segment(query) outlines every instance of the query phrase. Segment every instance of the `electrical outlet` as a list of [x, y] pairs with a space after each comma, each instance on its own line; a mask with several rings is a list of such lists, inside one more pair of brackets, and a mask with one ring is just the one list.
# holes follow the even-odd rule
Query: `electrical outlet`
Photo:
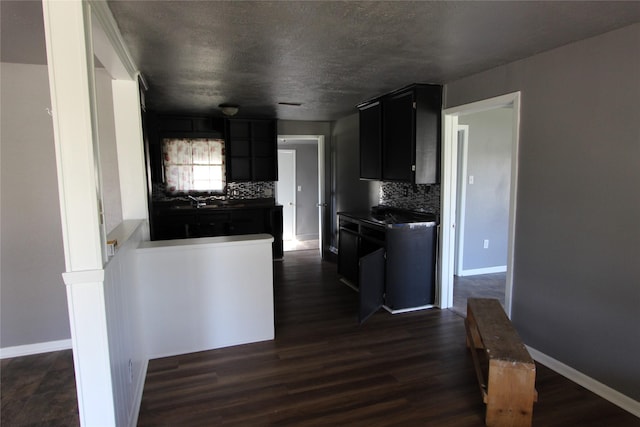
[[487, 239], [486, 238], [483, 242], [483, 248], [485, 249], [489, 248], [489, 240]]
[[474, 184], [474, 177], [473, 175], [469, 175], [468, 179], [468, 183], [471, 185]]
[[300, 185], [297, 186], [297, 191], [300, 192], [302, 191], [302, 186]]

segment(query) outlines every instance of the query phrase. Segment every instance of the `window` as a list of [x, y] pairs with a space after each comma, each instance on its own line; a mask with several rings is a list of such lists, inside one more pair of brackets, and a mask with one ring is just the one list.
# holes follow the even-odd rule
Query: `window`
[[196, 138], [192, 139], [182, 138], [165, 138], [162, 143], [163, 161], [166, 187], [167, 192], [174, 193], [205, 192], [223, 192], [225, 184], [224, 141], [219, 139]]

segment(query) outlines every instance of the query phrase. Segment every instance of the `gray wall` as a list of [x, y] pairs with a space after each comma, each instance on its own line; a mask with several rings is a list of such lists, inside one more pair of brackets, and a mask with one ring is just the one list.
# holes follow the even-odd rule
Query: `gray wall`
[[0, 332], [0, 344], [1, 348], [69, 339], [70, 333], [66, 299], [66, 292], [61, 275], [64, 270], [64, 260], [52, 121], [45, 108], [50, 108], [47, 66], [2, 63], [0, 75], [2, 120], [0, 125], [1, 133], [1, 186], [0, 231], [1, 235]]
[[[332, 135], [334, 159], [335, 188], [336, 212], [347, 211], [367, 211], [373, 206], [378, 204], [380, 183], [376, 181], [359, 180], [359, 117], [357, 113], [335, 122]], [[332, 231], [334, 246], [337, 247], [336, 232], [337, 234], [336, 222], [334, 214]]]
[[[459, 117], [459, 123], [469, 125], [466, 187], [464, 233], [463, 270], [469, 270], [505, 266], [507, 261], [509, 203], [510, 177], [511, 169], [512, 119], [513, 113], [512, 109], [502, 108]], [[489, 239], [489, 247], [484, 250], [483, 243], [485, 239]], [[469, 184], [468, 176], [474, 176], [474, 184]]]
[[640, 365], [637, 360], [640, 353], [640, 229], [640, 126], [640, 23], [597, 37], [578, 42], [447, 84], [446, 106], [450, 107], [521, 90], [521, 117], [512, 317], [519, 332], [528, 345], [619, 391], [636, 400], [640, 400]]
[[277, 145], [279, 149], [287, 149], [296, 151], [296, 187], [301, 187], [302, 191], [296, 191], [296, 240], [310, 240], [318, 238], [318, 150], [317, 144], [313, 143], [297, 143], [288, 141]]

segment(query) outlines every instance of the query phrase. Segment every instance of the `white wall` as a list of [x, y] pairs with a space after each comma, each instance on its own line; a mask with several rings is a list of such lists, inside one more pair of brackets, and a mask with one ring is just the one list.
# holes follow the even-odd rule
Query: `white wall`
[[[465, 208], [463, 270], [475, 271], [499, 267], [506, 267], [507, 261], [510, 183], [511, 173], [512, 118], [513, 114], [512, 108], [503, 108], [461, 116], [458, 123], [469, 125], [467, 166]], [[489, 241], [488, 248], [484, 248], [484, 239]], [[473, 184], [469, 184], [469, 176], [474, 176]]]
[[640, 353], [640, 225], [640, 125], [640, 23], [596, 37], [581, 41], [447, 84], [446, 108], [521, 90], [521, 110], [513, 291], [512, 320], [527, 345], [640, 402], [640, 365], [637, 360]]
[[[145, 242], [137, 249], [139, 294], [138, 299], [148, 358], [155, 358], [195, 352], [223, 347], [273, 339], [275, 331], [273, 286], [272, 235], [251, 235]], [[250, 259], [250, 269], [246, 263]]]
[[65, 289], [61, 274], [65, 269], [56, 170], [52, 121], [46, 110], [50, 104], [47, 66], [1, 63], [1, 103], [1, 225], [0, 344], [4, 354], [7, 347], [35, 345], [33, 351], [39, 352], [37, 344], [63, 340], [58, 346], [70, 348], [70, 332]]
[[101, 167], [103, 207], [106, 232], [111, 232], [116, 226], [122, 222], [122, 204], [120, 190], [120, 186], [114, 118], [112, 83], [111, 76], [103, 69], [96, 69], [96, 88], [98, 123], [100, 163]]

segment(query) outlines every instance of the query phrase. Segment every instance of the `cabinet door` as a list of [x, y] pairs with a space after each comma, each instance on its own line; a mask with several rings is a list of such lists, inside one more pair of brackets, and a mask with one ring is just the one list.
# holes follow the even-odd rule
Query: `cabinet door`
[[376, 101], [360, 109], [359, 117], [360, 125], [360, 178], [367, 179], [380, 179], [382, 171], [382, 110], [380, 102]]
[[388, 229], [386, 235], [387, 254], [386, 265], [386, 306], [396, 310], [422, 306], [434, 303], [435, 291], [435, 268], [436, 230], [434, 226], [421, 226], [417, 227], [401, 227]]
[[358, 287], [358, 277], [359, 273], [358, 269], [359, 257], [359, 237], [357, 232], [350, 230], [341, 228], [339, 231], [338, 250], [338, 274], [342, 276], [354, 286]]
[[277, 181], [277, 134], [275, 121], [271, 120], [256, 120], [252, 122], [252, 146], [253, 178], [254, 181]]
[[383, 146], [382, 169], [382, 180], [412, 182], [415, 165], [415, 136], [414, 93], [412, 89], [398, 94], [391, 95], [383, 100]]
[[229, 234], [228, 230], [230, 222], [229, 214], [225, 212], [215, 212], [211, 213], [198, 213], [198, 237], [209, 237], [225, 235]]
[[265, 231], [263, 213], [261, 209], [240, 209], [232, 211], [231, 216], [231, 222], [229, 226], [229, 235], [239, 235], [263, 233]]
[[385, 283], [385, 268], [384, 249], [381, 248], [360, 258], [359, 267], [359, 277], [360, 281], [359, 292], [359, 320], [361, 324], [381, 308], [383, 304]]
[[250, 120], [228, 119], [227, 124], [227, 150], [227, 181], [277, 181], [277, 147], [276, 120]]
[[198, 222], [196, 216], [192, 214], [178, 214], [161, 211], [156, 214], [154, 220], [154, 240], [178, 239], [194, 237], [197, 237], [198, 229]]
[[226, 130], [226, 146], [225, 148], [227, 157], [226, 168], [226, 180], [229, 182], [242, 181], [249, 181], [252, 179], [251, 144], [251, 125], [250, 121], [244, 120], [228, 120]]

